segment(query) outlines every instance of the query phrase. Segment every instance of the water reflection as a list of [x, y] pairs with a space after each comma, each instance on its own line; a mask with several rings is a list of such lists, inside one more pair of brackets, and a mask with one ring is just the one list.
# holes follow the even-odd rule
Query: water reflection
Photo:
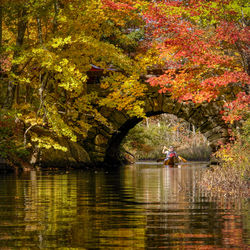
[[198, 165], [181, 166], [181, 168], [170, 168], [159, 165], [141, 165], [127, 166], [112, 173], [105, 171], [82, 171], [66, 173], [33, 172], [19, 176], [12, 175], [0, 176], [0, 247], [19, 248], [54, 248], [65, 247], [95, 249], [121, 249], [186, 248], [212, 249], [217, 248], [247, 248], [249, 227], [247, 220], [247, 207], [249, 203], [245, 200], [232, 200], [216, 199], [200, 191], [196, 184], [200, 173], [204, 168]]

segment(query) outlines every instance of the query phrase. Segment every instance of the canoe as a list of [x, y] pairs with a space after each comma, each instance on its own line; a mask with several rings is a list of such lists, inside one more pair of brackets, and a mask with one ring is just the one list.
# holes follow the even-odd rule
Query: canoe
[[164, 160], [164, 165], [168, 165], [172, 166], [178, 163], [179, 163], [179, 161], [178, 157], [174, 156], [172, 158], [171, 156], [168, 160]]

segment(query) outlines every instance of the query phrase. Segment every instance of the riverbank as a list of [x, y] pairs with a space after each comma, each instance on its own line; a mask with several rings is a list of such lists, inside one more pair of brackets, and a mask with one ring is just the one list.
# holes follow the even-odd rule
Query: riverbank
[[233, 166], [230, 170], [222, 166], [211, 166], [208, 169], [201, 173], [201, 178], [199, 184], [201, 188], [207, 192], [209, 191], [213, 196], [235, 197], [239, 197], [250, 198], [250, 173], [249, 168], [242, 176], [242, 172], [238, 169]]
[[250, 149], [249, 145], [250, 141], [250, 119], [248, 118], [245, 122], [240, 131], [233, 131], [232, 135], [233, 140], [229, 143], [225, 145], [221, 145], [221, 148], [214, 154], [220, 162], [220, 166], [213, 166], [202, 174], [202, 178], [201, 185], [203, 189], [208, 190], [215, 195], [229, 196], [250, 197]]

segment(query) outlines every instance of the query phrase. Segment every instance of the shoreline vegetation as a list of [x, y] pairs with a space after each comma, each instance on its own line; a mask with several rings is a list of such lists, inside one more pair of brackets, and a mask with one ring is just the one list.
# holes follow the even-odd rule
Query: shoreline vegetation
[[239, 169], [235, 167], [232, 167], [229, 169], [223, 165], [218, 165], [214, 166], [212, 164], [209, 168], [202, 172], [201, 179], [202, 181], [197, 184], [205, 191], [210, 193], [214, 196], [223, 197], [238, 197], [249, 198], [250, 184], [249, 177], [249, 173], [250, 175], [249, 169], [243, 172]]
[[210, 192], [214, 195], [231, 196], [236, 197], [236, 196], [249, 198], [250, 190], [250, 121], [249, 117], [244, 123], [242, 127], [240, 132], [238, 131], [232, 133], [233, 137], [231, 142], [226, 145], [221, 146], [220, 150], [215, 153], [215, 156], [218, 157], [220, 164], [219, 166], [211, 166], [210, 168], [203, 172], [202, 178], [201, 187]]

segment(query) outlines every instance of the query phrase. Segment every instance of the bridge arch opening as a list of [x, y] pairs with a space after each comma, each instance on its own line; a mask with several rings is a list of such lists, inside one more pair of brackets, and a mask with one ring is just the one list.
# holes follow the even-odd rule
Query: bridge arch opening
[[[208, 160], [212, 150], [206, 137], [192, 124], [183, 119], [171, 114], [160, 111], [152, 112], [153, 111], [146, 113], [147, 118], [145, 119], [136, 117], [129, 119], [114, 133], [109, 141], [108, 147], [106, 151], [105, 160], [106, 164], [120, 164], [126, 162], [127, 158], [138, 160], [156, 160], [165, 156], [162, 152], [163, 145], [167, 146], [174, 145], [179, 154], [190, 160]], [[126, 154], [129, 157], [125, 157]]]

